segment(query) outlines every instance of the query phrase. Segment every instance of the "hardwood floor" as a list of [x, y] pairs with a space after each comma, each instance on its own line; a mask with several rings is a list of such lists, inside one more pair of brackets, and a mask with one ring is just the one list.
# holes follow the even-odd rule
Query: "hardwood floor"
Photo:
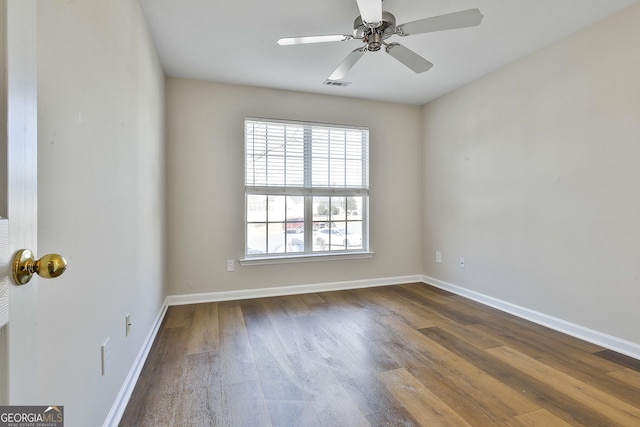
[[640, 426], [640, 361], [604, 349], [421, 283], [356, 290], [170, 307], [159, 332], [121, 422], [120, 426], [483, 426]]

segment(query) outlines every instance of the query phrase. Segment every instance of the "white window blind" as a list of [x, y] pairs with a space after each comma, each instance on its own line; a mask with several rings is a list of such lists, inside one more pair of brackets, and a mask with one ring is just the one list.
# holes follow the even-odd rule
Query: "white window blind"
[[368, 190], [368, 129], [364, 128], [330, 126], [326, 125], [247, 119], [245, 123], [246, 165], [246, 187], [276, 187], [346, 189]]

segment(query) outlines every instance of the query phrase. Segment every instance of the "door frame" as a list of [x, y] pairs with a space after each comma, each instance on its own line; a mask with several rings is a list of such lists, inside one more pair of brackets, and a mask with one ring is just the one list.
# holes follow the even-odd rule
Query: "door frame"
[[[37, 251], [37, 42], [37, 0], [0, 0], [0, 6], [4, 13], [4, 78], [6, 110], [1, 120], [7, 123], [2, 152], [7, 153], [0, 170], [7, 171], [5, 177], [0, 179], [0, 197], [5, 201], [0, 206], [0, 216], [3, 209], [8, 223], [8, 243], [7, 254], [0, 261], [0, 271], [3, 275], [10, 275], [9, 258], [22, 247]], [[9, 285], [9, 322], [0, 333], [0, 372], [0, 403], [15, 405], [30, 405], [37, 401], [38, 380], [37, 359], [37, 325], [39, 320], [37, 310], [37, 279], [24, 286]]]

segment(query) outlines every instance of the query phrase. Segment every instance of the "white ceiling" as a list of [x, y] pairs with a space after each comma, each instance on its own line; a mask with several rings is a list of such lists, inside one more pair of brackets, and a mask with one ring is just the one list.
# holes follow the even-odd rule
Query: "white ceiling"
[[351, 34], [358, 11], [356, 0], [329, 0], [315, 1], [293, 0], [139, 0], [165, 72], [169, 76], [226, 83], [266, 87], [414, 104], [424, 104], [460, 86], [556, 41], [640, 0], [384, 0], [383, 9], [395, 15], [398, 24], [476, 7], [484, 16], [481, 26], [406, 37], [392, 36], [388, 41], [399, 42], [432, 62], [435, 66], [425, 73], [415, 74], [383, 51], [366, 53], [344, 80], [353, 83], [346, 87], [330, 87], [322, 84], [348, 53], [363, 44], [357, 40], [342, 42], [288, 46], [276, 45], [277, 38], [305, 35]]

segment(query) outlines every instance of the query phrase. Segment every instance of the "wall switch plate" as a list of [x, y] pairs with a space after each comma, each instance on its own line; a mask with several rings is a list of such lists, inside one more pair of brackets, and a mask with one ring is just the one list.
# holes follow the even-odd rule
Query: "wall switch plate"
[[111, 355], [110, 338], [107, 338], [101, 347], [101, 358], [102, 376], [104, 376], [107, 372], [110, 367], [111, 363]]
[[442, 261], [442, 255], [440, 251], [436, 251], [435, 254], [435, 259], [436, 263], [441, 263]]
[[131, 315], [129, 314], [127, 314], [125, 318], [125, 336], [127, 336], [129, 335], [132, 324], [131, 321]]
[[463, 269], [465, 268], [465, 260], [462, 256], [459, 261], [460, 268]]
[[235, 264], [234, 260], [227, 260], [227, 270], [228, 272], [232, 272], [235, 271]]

